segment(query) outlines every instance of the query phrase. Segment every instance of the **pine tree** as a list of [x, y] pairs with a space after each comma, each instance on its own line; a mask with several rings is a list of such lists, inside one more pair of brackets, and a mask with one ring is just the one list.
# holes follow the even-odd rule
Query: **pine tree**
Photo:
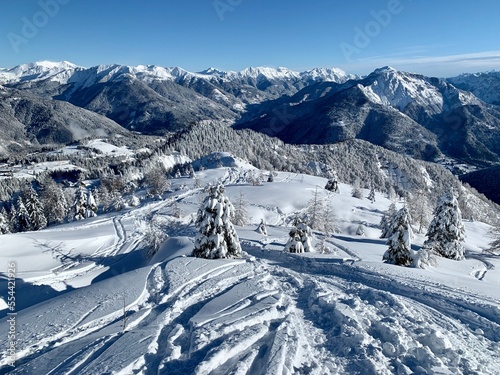
[[47, 226], [47, 219], [44, 212], [44, 207], [39, 198], [38, 195], [31, 185], [29, 185], [24, 189], [23, 194], [23, 199], [24, 205], [28, 213], [29, 217], [30, 226], [30, 230], [39, 230]]
[[21, 232], [28, 231], [32, 229], [29, 213], [25, 205], [21, 196], [17, 200], [17, 207], [15, 211], [15, 215], [16, 215], [13, 219], [13, 225], [16, 232]]
[[371, 183], [370, 194], [369, 192], [368, 198], [372, 204], [375, 202], [375, 190], [374, 185], [375, 184]]
[[150, 260], [157, 252], [168, 237], [158, 217], [154, 216], [148, 223], [146, 220], [140, 220], [136, 221], [135, 225], [144, 235], [144, 239], [146, 243], [147, 247], [147, 256]]
[[321, 228], [325, 233], [325, 238], [327, 238], [333, 233], [340, 233], [340, 230], [337, 225], [335, 216], [331, 201], [327, 198], [325, 202], [324, 207], [322, 214], [323, 228]]
[[229, 258], [237, 258], [241, 256], [242, 252], [238, 237], [231, 221], [234, 217], [234, 207], [224, 193], [225, 191], [223, 184], [208, 187], [208, 194], [198, 212], [196, 223], [198, 231], [195, 241], [195, 247], [192, 256], [210, 259]]
[[145, 185], [149, 188], [148, 193], [149, 196], [154, 197], [160, 195], [164, 193], [170, 189], [170, 184], [167, 178], [167, 172], [163, 164], [158, 162], [149, 166], [144, 175], [144, 181]]
[[290, 238], [285, 246], [285, 247], [284, 251], [292, 253], [302, 253], [304, 252], [304, 248], [300, 235], [296, 230], [296, 227], [289, 232]]
[[406, 207], [405, 207], [398, 211], [393, 221], [393, 230], [391, 235], [387, 241], [389, 248], [383, 255], [383, 260], [387, 263], [404, 266], [408, 266], [412, 264], [411, 237], [412, 239], [411, 219], [408, 211]]
[[1, 212], [0, 210], [0, 234], [6, 234], [10, 233], [10, 230], [8, 221], [6, 215], [5, 209], [3, 207]]
[[311, 230], [308, 225], [302, 222], [298, 222], [295, 227], [290, 230], [289, 234], [290, 238], [285, 246], [285, 251], [296, 253], [308, 252], [312, 252], [313, 250], [311, 242]]
[[87, 218], [96, 217], [98, 209], [96, 203], [95, 199], [90, 189], [87, 193], [87, 199], [85, 209], [85, 218]]
[[73, 206], [74, 218], [74, 220], [82, 220], [86, 218], [86, 213], [87, 197], [83, 185], [80, 185], [78, 189], [76, 190], [75, 194], [75, 198]]
[[9, 212], [8, 213], [8, 217], [9, 227], [11, 232], [14, 233], [18, 231], [17, 216], [17, 209], [15, 204], [13, 203], [11, 203]]
[[264, 219], [261, 219], [261, 221], [256, 231], [266, 236], [268, 235], [267, 230], [266, 223], [265, 225]]
[[267, 182], [270, 183], [274, 182], [274, 175], [272, 171], [269, 171]]
[[464, 260], [464, 247], [465, 231], [460, 210], [458, 204], [457, 200], [453, 194], [446, 194], [441, 199], [434, 212], [434, 217], [427, 231], [427, 239], [424, 244], [427, 248], [431, 249], [436, 253], [446, 258], [457, 260]]
[[248, 224], [248, 209], [247, 211], [248, 202], [244, 199], [244, 195], [241, 191], [236, 202], [234, 212], [234, 216], [233, 223], [236, 225], [240, 226], [244, 226]]
[[382, 233], [380, 237], [381, 238], [388, 238], [392, 232], [391, 227], [394, 217], [396, 213], [396, 207], [394, 203], [391, 203], [391, 204], [388, 209], [384, 214], [380, 222], [379, 227], [381, 229]]
[[331, 176], [327, 182], [327, 183], [325, 187], [326, 190], [336, 193], [340, 193], [339, 187], [339, 183], [337, 173], [334, 171], [333, 171]]
[[45, 215], [47, 218], [48, 223], [62, 223], [66, 218], [68, 210], [68, 205], [65, 194], [60, 186], [51, 179], [43, 182], [43, 190], [41, 198], [45, 209]]

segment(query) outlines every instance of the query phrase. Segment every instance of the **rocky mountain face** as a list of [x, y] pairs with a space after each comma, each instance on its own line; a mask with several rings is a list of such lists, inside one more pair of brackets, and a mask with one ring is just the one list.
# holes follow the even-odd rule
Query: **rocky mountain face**
[[5, 88], [0, 88], [0, 155], [7, 155], [11, 153], [24, 151], [44, 145], [58, 145], [67, 144], [85, 138], [120, 136], [125, 136], [130, 133], [121, 126], [108, 118], [66, 102], [43, 98], [31, 95], [23, 91]]
[[458, 88], [467, 91], [469, 91], [486, 103], [500, 105], [500, 72], [496, 71], [491, 72], [468, 74], [463, 74], [456, 77], [450, 78], [446, 80]]
[[308, 86], [290, 98], [282, 98], [266, 104], [265, 111], [257, 112], [253, 119], [246, 118], [238, 123], [238, 128], [249, 128], [277, 136], [289, 143], [331, 143], [353, 138], [357, 138], [426, 160], [434, 160], [443, 155], [472, 164], [482, 166], [500, 162], [500, 116], [499, 107], [485, 103], [469, 92], [461, 90], [443, 80], [399, 71], [386, 67], [375, 71], [365, 78], [350, 80], [341, 84], [319, 84]]
[[461, 76], [462, 82], [458, 79], [443, 80], [410, 73], [401, 72], [389, 67], [378, 69], [366, 77], [351, 76], [338, 69], [315, 69], [303, 72], [297, 72], [284, 68], [249, 68], [239, 72], [225, 72], [211, 68], [199, 73], [192, 73], [180, 68], [166, 68], [155, 66], [102, 65], [86, 69], [67, 62], [59, 63], [41, 62], [0, 70], [0, 84], [29, 96], [61, 106], [65, 102], [106, 117], [126, 129], [148, 134], [165, 134], [178, 131], [204, 120], [226, 121], [240, 128], [248, 128], [278, 137], [289, 143], [331, 143], [357, 138], [425, 160], [435, 160], [446, 156], [475, 166], [489, 166], [500, 162], [500, 108], [495, 105], [495, 99], [487, 96], [473, 83], [483, 76]]

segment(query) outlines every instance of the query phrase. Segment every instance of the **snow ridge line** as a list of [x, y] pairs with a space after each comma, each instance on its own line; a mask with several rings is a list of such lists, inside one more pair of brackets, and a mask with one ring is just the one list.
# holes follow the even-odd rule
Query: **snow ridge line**
[[[348, 267], [332, 264], [332, 276], [340, 277], [350, 282], [356, 282], [374, 289], [398, 295], [402, 297], [411, 299], [419, 303], [461, 322], [473, 330], [480, 329], [484, 332], [484, 336], [490, 340], [496, 342], [500, 342], [500, 311], [498, 308], [499, 301], [491, 301], [498, 305], [489, 305], [478, 306], [477, 300], [474, 304], [468, 302], [471, 297], [476, 298], [469, 294], [463, 293], [463, 299], [458, 299], [458, 294], [455, 290], [455, 298], [447, 294], [446, 299], [438, 292], [442, 290], [442, 286], [436, 286], [433, 291], [429, 291], [430, 284], [421, 285], [427, 288], [416, 291], [414, 286], [406, 285], [399, 280], [394, 278], [384, 277], [380, 274], [374, 273], [360, 267]], [[314, 262], [306, 260], [307, 267], [302, 264], [297, 265], [305, 272], [310, 272], [315, 269]], [[324, 268], [320, 267], [323, 274], [325, 274]]]
[[[500, 312], [497, 305], [477, 308], [466, 300], [472, 295], [464, 295], [465, 301], [452, 298], [450, 303], [444, 299], [437, 286], [434, 292], [420, 290], [416, 293], [412, 286], [379, 274], [372, 274], [363, 268], [331, 263], [319, 262], [303, 257], [282, 257], [279, 251], [260, 251], [256, 249], [245, 249], [250, 253], [259, 254], [262, 262], [271, 262], [270, 273], [275, 277], [281, 277], [280, 285], [290, 285], [287, 290], [304, 314], [304, 319], [319, 327], [324, 333], [311, 337], [312, 342], [322, 337], [327, 340], [317, 348], [322, 354], [314, 356], [329, 369], [326, 373], [347, 373], [390, 374], [391, 358], [399, 358], [398, 353], [403, 350], [403, 363], [411, 365], [411, 359], [423, 344], [428, 348], [429, 363], [440, 358], [444, 358], [452, 373], [475, 373], [467, 360], [456, 363], [465, 347], [456, 349], [448, 343], [446, 335], [440, 332], [438, 327], [447, 327], [453, 340], [464, 336], [479, 346], [475, 351], [478, 356], [478, 365], [491, 369], [495, 365], [486, 363], [484, 358], [499, 358], [498, 351], [500, 340]], [[398, 322], [405, 318], [412, 326], [412, 331], [405, 332], [407, 342], [401, 347], [386, 322]], [[376, 340], [383, 345], [383, 352], [377, 353], [377, 359], [370, 352], [369, 340]], [[334, 288], [322, 288], [321, 283], [331, 284]], [[295, 299], [293, 291], [301, 290], [300, 296]], [[343, 295], [338, 297], [335, 288]], [[380, 323], [381, 315], [387, 317]], [[271, 271], [276, 266], [277, 273]], [[367, 321], [372, 322], [366, 327]], [[369, 313], [369, 318], [363, 315]]]
[[[223, 294], [232, 288], [242, 280], [254, 276], [253, 273], [230, 275], [224, 278], [220, 277], [247, 261], [231, 261], [231, 264], [224, 264], [187, 281], [162, 297], [160, 293], [166, 285], [167, 279], [163, 281], [159, 288], [150, 289], [150, 298], [156, 298], [157, 302], [151, 306], [152, 309], [148, 315], [147, 319], [143, 319], [140, 326], [147, 326], [156, 322], [160, 324], [155, 338], [150, 345], [150, 350], [144, 357], [148, 367], [141, 370], [150, 373], [156, 373], [162, 366], [162, 360], [171, 356], [178, 357], [171, 352], [176, 350], [172, 343], [178, 339], [182, 341], [183, 333], [178, 331], [178, 338], [171, 338], [176, 335], [174, 331], [179, 319], [185, 320], [189, 318], [183, 316], [187, 314], [191, 316], [205, 304], [218, 295]], [[158, 279], [158, 270], [148, 281], [149, 289]], [[217, 282], [211, 289], [204, 285]], [[157, 267], [165, 266], [169, 263], [162, 263]], [[166, 276], [165, 272], [161, 272], [162, 277]]]

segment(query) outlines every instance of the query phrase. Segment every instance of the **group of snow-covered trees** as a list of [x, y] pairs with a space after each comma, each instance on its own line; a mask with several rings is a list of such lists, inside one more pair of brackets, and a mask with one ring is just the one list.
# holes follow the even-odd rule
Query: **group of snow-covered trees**
[[427, 238], [421, 250], [416, 252], [411, 249], [411, 242], [413, 234], [411, 225], [412, 221], [407, 205], [396, 212], [395, 204], [391, 204], [388, 211], [383, 217], [380, 224], [382, 232], [381, 238], [387, 238], [388, 249], [383, 256], [383, 260], [388, 263], [404, 266], [414, 265], [421, 268], [424, 264], [432, 264], [433, 253], [446, 258], [457, 260], [464, 260], [464, 246], [465, 232], [460, 209], [456, 197], [451, 193], [443, 196], [434, 211], [434, 217], [428, 228], [426, 236]]
[[7, 202], [3, 202], [0, 212], [0, 234], [12, 233], [30, 231], [36, 231], [44, 228], [51, 224], [56, 224], [71, 220], [80, 220], [97, 216], [97, 206], [96, 201], [91, 191], [87, 189], [82, 185], [75, 191], [73, 196], [67, 195], [72, 193], [70, 188], [63, 192], [62, 187], [51, 179], [45, 179], [39, 185], [36, 190], [32, 183], [26, 183], [21, 189], [16, 197]]

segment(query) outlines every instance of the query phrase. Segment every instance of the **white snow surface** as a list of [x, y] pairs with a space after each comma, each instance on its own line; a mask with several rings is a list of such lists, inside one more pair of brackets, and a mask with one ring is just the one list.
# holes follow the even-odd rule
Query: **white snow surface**
[[41, 61], [32, 63], [19, 65], [11, 69], [0, 69], [0, 83], [12, 83], [29, 80], [30, 81], [36, 81], [49, 80], [58, 82], [62, 84], [67, 82], [68, 80], [75, 71], [82, 68], [72, 63], [65, 61], [59, 62]]
[[106, 65], [101, 65], [86, 69], [66, 61], [60, 62], [41, 61], [17, 66], [11, 69], [0, 68], [0, 84], [13, 83], [24, 81], [38, 81], [48, 79], [62, 84], [71, 83], [76, 87], [87, 87], [94, 84], [108, 82], [126, 77], [130, 77], [147, 82], [158, 80], [164, 80], [173, 81], [197, 78], [210, 81], [223, 79], [227, 81], [251, 79], [290, 80], [308, 79], [315, 81], [328, 81], [342, 83], [352, 78], [358, 78], [354, 75], [349, 75], [339, 68], [317, 68], [300, 72], [281, 67], [276, 68], [268, 67], [251, 67], [238, 71], [223, 71], [211, 68], [199, 73], [191, 72], [179, 67], [164, 67], [153, 65], [147, 65], [129, 66], [116, 64]]
[[[402, 111], [411, 103], [415, 103], [425, 108], [431, 114], [437, 114], [442, 112], [446, 109], [444, 94], [439, 89], [435, 82], [428, 78], [420, 75], [398, 71], [391, 67], [386, 67], [375, 70], [373, 74], [373, 81], [370, 85], [360, 87], [368, 98], [379, 104], [390, 106]], [[454, 91], [458, 97], [457, 105], [476, 105], [482, 102], [472, 94], [457, 89], [449, 84], [447, 95]]]
[[[250, 225], [236, 228], [245, 254], [237, 260], [206, 260], [191, 257], [195, 232], [191, 222], [204, 196], [203, 189], [193, 189], [194, 181], [184, 177], [172, 181], [174, 193], [167, 194], [162, 201], [146, 201], [139, 207], [82, 221], [47, 228], [43, 231], [3, 235], [0, 262], [4, 268], [0, 285], [4, 301], [0, 315], [0, 374], [402, 374], [499, 374], [500, 357], [500, 259], [486, 256], [481, 251], [487, 246], [489, 226], [479, 222], [466, 222], [466, 260], [457, 262], [440, 258], [438, 267], [425, 269], [405, 268], [382, 263], [382, 256], [387, 248], [376, 225], [391, 202], [377, 192], [375, 203], [350, 197], [351, 187], [340, 183], [340, 195], [322, 190], [327, 181], [323, 178], [279, 172], [272, 183], [252, 186], [239, 177], [249, 170], [237, 165], [203, 170], [196, 174], [204, 183], [220, 181], [226, 184], [226, 194], [234, 203], [241, 192], [249, 203]], [[295, 212], [303, 211], [317, 185], [323, 198], [330, 196], [337, 225], [341, 231], [326, 240], [332, 253], [287, 254], [283, 252], [290, 228], [288, 223]], [[15, 367], [8, 366], [6, 264], [16, 261], [17, 347]], [[169, 223], [167, 230], [170, 236], [152, 260], [146, 259], [140, 221], [154, 212]], [[263, 218], [269, 234], [265, 236], [255, 230]], [[179, 219], [170, 216], [175, 203], [184, 215]], [[424, 237], [418, 234], [413, 242], [416, 250], [423, 244]], [[363, 237], [354, 235], [361, 222], [366, 229]], [[314, 232], [313, 246], [322, 240], [322, 233]]]

